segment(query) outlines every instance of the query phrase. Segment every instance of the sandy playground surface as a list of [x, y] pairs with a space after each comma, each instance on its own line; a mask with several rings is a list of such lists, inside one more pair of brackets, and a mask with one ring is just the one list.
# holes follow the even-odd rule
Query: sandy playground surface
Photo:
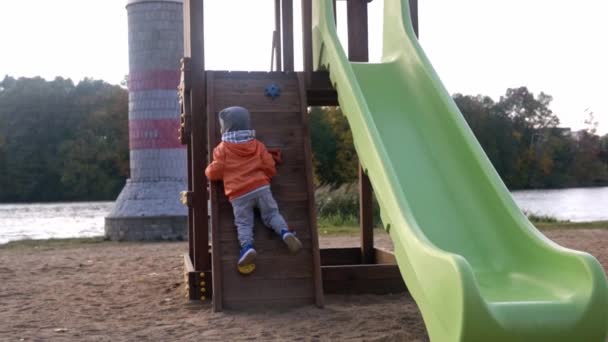
[[[186, 243], [121, 244], [109, 242], [60, 248], [52, 247], [24, 247], [0, 249], [0, 341], [173, 341], [256, 340], [317, 341], [334, 340], [397, 341], [428, 341], [424, 325], [414, 301], [407, 294], [378, 296], [374, 295], [352, 296], [326, 295], [326, 308], [305, 307], [279, 311], [233, 312], [212, 313], [209, 304], [191, 303], [185, 299], [182, 272], [182, 255], [187, 249]], [[565, 246], [590, 252], [607, 268], [608, 264], [608, 230], [558, 230], [545, 232], [551, 239]], [[357, 237], [321, 237], [322, 247], [336, 247], [357, 246]], [[377, 246], [390, 248], [391, 244], [386, 235], [377, 237]]]

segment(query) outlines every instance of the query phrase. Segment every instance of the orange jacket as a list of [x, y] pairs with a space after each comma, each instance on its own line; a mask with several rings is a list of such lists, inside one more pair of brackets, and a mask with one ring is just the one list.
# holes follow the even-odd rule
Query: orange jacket
[[225, 192], [226, 196], [231, 200], [263, 186], [270, 184], [270, 179], [276, 174], [275, 162], [272, 155], [269, 153], [264, 144], [256, 139], [243, 143], [236, 143], [222, 142], [213, 150], [213, 162], [206, 168], [205, 173], [209, 180], [214, 181], [218, 181], [223, 180]]

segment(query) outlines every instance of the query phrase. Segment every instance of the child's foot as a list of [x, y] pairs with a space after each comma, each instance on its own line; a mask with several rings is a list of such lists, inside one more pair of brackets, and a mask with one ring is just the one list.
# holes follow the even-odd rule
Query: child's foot
[[245, 244], [247, 245], [243, 246], [240, 252], [240, 256], [238, 262], [238, 266], [242, 266], [250, 264], [252, 264], [255, 259], [257, 255], [257, 253], [251, 244]]
[[295, 234], [285, 229], [284, 228], [281, 232], [282, 240], [286, 243], [288, 248], [290, 252], [295, 254], [296, 253], [302, 248], [302, 245], [300, 241], [295, 235]]

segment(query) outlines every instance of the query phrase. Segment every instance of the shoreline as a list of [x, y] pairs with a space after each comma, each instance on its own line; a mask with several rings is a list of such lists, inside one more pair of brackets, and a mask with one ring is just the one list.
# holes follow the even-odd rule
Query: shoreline
[[[143, 244], [165, 242], [185, 242], [183, 241], [136, 241], [116, 242], [107, 240], [102, 236], [96, 236], [92, 237], [56, 238], [40, 239], [25, 239], [10, 241], [0, 245], [0, 250], [4, 249], [21, 248], [57, 248], [80, 247], [86, 245], [105, 243], [110, 244], [124, 244], [128, 243]], [[567, 221], [561, 221], [557, 222], [532, 222], [540, 231], [548, 231], [563, 230], [567, 231], [576, 230], [608, 230], [608, 221], [571, 222]], [[359, 234], [359, 227], [353, 226], [319, 226], [319, 237], [351, 237]], [[383, 229], [377, 227], [373, 229], [375, 234], [386, 235]]]

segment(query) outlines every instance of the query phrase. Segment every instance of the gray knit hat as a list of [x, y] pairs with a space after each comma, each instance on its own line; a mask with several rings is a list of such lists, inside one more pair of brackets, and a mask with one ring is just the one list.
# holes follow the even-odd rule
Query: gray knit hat
[[251, 125], [250, 112], [245, 108], [238, 106], [234, 106], [226, 108], [219, 112], [219, 118], [221, 130], [222, 134], [226, 132], [245, 130], [250, 130], [252, 129]]

